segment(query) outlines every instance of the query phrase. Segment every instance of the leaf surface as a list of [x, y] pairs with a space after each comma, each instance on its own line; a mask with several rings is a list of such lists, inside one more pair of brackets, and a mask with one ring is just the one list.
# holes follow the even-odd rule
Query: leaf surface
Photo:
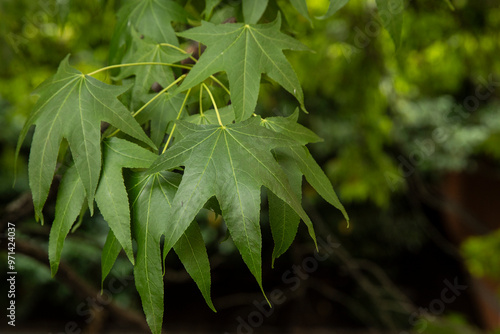
[[389, 33], [394, 42], [396, 49], [400, 47], [401, 41], [401, 36], [403, 24], [403, 14], [405, 5], [404, 0], [376, 0], [377, 5], [380, 19], [381, 19], [382, 23]]
[[268, 0], [243, 0], [242, 5], [243, 14], [245, 23], [249, 24], [253, 24], [257, 23], [266, 9], [268, 4]]
[[194, 220], [186, 230], [174, 246], [174, 250], [183, 264], [186, 270], [196, 283], [202, 294], [208, 306], [215, 312], [215, 308], [210, 297], [210, 265], [204, 241], [198, 223]]
[[[154, 83], [158, 83], [164, 88], [174, 81], [174, 75], [171, 67], [163, 65], [141, 65], [122, 68], [116, 79], [120, 80], [131, 76], [135, 76], [135, 82], [132, 91], [132, 103], [131, 107], [134, 111], [138, 108], [138, 104], [143, 100], [150, 91]], [[137, 32], [133, 30], [132, 34], [133, 40], [133, 46], [132, 51], [127, 53], [123, 59], [123, 63], [149, 62], [168, 63], [174, 63], [187, 58], [186, 54], [167, 46], [163, 46], [146, 38], [140, 38]]]
[[39, 87], [37, 91], [40, 96], [21, 133], [17, 147], [17, 153], [31, 125], [36, 125], [31, 148], [29, 162], [29, 179], [36, 215], [43, 220], [42, 211], [54, 174], [60, 144], [63, 138], [67, 139], [79, 175], [84, 186], [90, 209], [93, 210], [93, 201], [99, 178], [101, 168], [100, 133], [101, 120], [107, 122], [120, 129], [125, 133], [154, 147], [154, 145], [128, 111], [116, 98], [128, 88], [108, 85], [84, 74], [69, 66], [67, 56], [62, 62], [56, 74]]
[[49, 258], [51, 273], [53, 277], [57, 272], [65, 239], [80, 212], [85, 199], [85, 190], [77, 171], [76, 166], [72, 165], [65, 173], [60, 183], [57, 197], [56, 206], [55, 219], [50, 230], [49, 241]]
[[237, 121], [243, 120], [251, 116], [255, 109], [259, 92], [261, 74], [265, 73], [297, 98], [303, 108], [303, 93], [296, 74], [282, 52], [283, 49], [302, 50], [309, 50], [304, 45], [291, 37], [280, 32], [281, 19], [279, 15], [273, 23], [252, 25], [246, 24], [223, 24], [217, 25], [207, 22], [202, 22], [202, 26], [177, 34], [183, 37], [191, 39], [207, 45], [207, 48], [178, 89], [185, 90], [202, 82], [211, 75], [220, 71], [225, 71], [228, 77], [231, 94], [231, 99]]
[[134, 263], [130, 224], [130, 219], [129, 202], [122, 172], [122, 168], [148, 168], [157, 156], [153, 153], [135, 144], [123, 139], [114, 138], [110, 138], [103, 141], [103, 159], [104, 161], [102, 175], [96, 193], [96, 202], [104, 218], [107, 222], [116, 238], [123, 248], [131, 263]]
[[[172, 204], [182, 176], [178, 173], [166, 172], [160, 172], [155, 174], [133, 173], [128, 185], [133, 215], [133, 233], [138, 245], [134, 274], [137, 288], [141, 297], [148, 324], [154, 333], [160, 333], [163, 314], [163, 288], [162, 259], [160, 249], [160, 239], [163, 234], [168, 239], [171, 233], [165, 227], [171, 225], [172, 215]], [[198, 286], [210, 308], [214, 309], [210, 296], [210, 268], [204, 243], [196, 222], [192, 222], [190, 227], [182, 233], [174, 248], [186, 269]], [[164, 248], [164, 257], [172, 247]]]
[[311, 236], [315, 241], [315, 236], [311, 221], [303, 209], [299, 200], [289, 184], [287, 177], [270, 152], [271, 149], [282, 146], [296, 145], [295, 141], [260, 126], [260, 117], [255, 117], [246, 121], [226, 126], [210, 125], [197, 125], [180, 121], [177, 126], [183, 138], [174, 145], [151, 166], [150, 173], [166, 170], [185, 165], [184, 174], [177, 193], [172, 204], [173, 210], [166, 226], [165, 250], [168, 251], [177, 241], [206, 202], [215, 195], [220, 205], [223, 216], [233, 239], [243, 259], [261, 287], [261, 233], [259, 224], [260, 202], [260, 189], [262, 184], [294, 209], [308, 227]]
[[[299, 13], [303, 16], [310, 22], [312, 23], [308, 10], [306, 0], [290, 0], [290, 2]], [[334, 1], [336, 0], [332, 0], [330, 1]]]
[[101, 256], [101, 273], [102, 271], [101, 280], [101, 287], [103, 286], [105, 278], [107, 277], [111, 270], [122, 248], [120, 243], [114, 235], [112, 230], [109, 230], [103, 249]]
[[347, 4], [349, 0], [330, 0], [329, 8], [325, 14], [319, 17], [315, 17], [318, 19], [324, 20], [332, 16], [339, 10]]
[[143, 35], [159, 43], [168, 43], [178, 46], [178, 41], [173, 28], [170, 22], [185, 22], [187, 15], [184, 9], [179, 4], [172, 0], [132, 0], [120, 8], [117, 15], [117, 21], [115, 30], [110, 45], [110, 62], [114, 64], [120, 62], [121, 56], [127, 48], [127, 44], [130, 45], [130, 34], [129, 30], [133, 28]]

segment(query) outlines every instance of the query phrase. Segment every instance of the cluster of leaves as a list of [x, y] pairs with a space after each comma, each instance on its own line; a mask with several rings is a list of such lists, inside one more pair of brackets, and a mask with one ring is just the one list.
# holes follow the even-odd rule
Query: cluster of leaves
[[[308, 151], [306, 144], [321, 141], [316, 134], [297, 123], [298, 109], [289, 117], [261, 117], [255, 114], [262, 74], [266, 75], [295, 97], [300, 107], [305, 110], [302, 88], [294, 71], [284, 55], [282, 50], [307, 50], [306, 46], [281, 31], [280, 6], [289, 6], [280, 2], [244, 0], [241, 4], [200, 1], [187, 2], [184, 7], [172, 0], [129, 1], [119, 10], [117, 24], [110, 48], [110, 66], [85, 75], [69, 65], [69, 56], [62, 61], [56, 74], [44, 82], [36, 91], [39, 98], [20, 135], [17, 152], [33, 124], [35, 128], [29, 159], [29, 179], [36, 215], [43, 223], [43, 210], [55, 172], [62, 175], [49, 242], [49, 255], [52, 273], [56, 274], [65, 238], [78, 218], [88, 209], [93, 214], [95, 202], [110, 229], [102, 254], [102, 280], [106, 278], [122, 248], [134, 267], [135, 282], [152, 333], [161, 332], [163, 313], [163, 261], [172, 248], [198, 286], [209, 306], [214, 309], [210, 296], [210, 264], [196, 216], [203, 207], [212, 210], [223, 216], [227, 231], [262, 291], [260, 210], [262, 185], [268, 190], [270, 225], [275, 243], [273, 261], [286, 251], [295, 237], [300, 220], [304, 222], [312, 239], [316, 240], [312, 223], [301, 204], [301, 187], [303, 175], [323, 198], [348, 217], [329, 180]], [[97, 80], [93, 75], [105, 70], [113, 70], [113, 85]], [[311, 22], [305, 1], [295, 0], [289, 3]], [[339, 10], [348, 1], [333, 1], [323, 19]], [[385, 23], [396, 42], [399, 19]], [[194, 50], [192, 55], [179, 46], [190, 40], [198, 42], [187, 46]], [[220, 23], [219, 17], [228, 13], [234, 15], [227, 24]], [[379, 5], [386, 6], [386, 1], [378, 0]], [[186, 30], [187, 23], [196, 27]]]

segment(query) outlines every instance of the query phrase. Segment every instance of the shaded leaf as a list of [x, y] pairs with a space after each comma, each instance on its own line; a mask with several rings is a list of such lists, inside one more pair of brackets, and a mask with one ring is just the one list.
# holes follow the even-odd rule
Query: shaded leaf
[[243, 14], [245, 23], [249, 24], [253, 24], [257, 23], [266, 9], [268, 4], [268, 0], [243, 0], [242, 5]]
[[100, 133], [101, 120], [107, 122], [120, 129], [125, 133], [154, 147], [154, 145], [128, 111], [117, 99], [127, 88], [108, 85], [91, 77], [84, 75], [75, 69], [70, 67], [68, 63], [68, 56], [62, 62], [56, 74], [39, 87], [37, 91], [40, 96], [21, 133], [17, 147], [17, 153], [31, 125], [36, 125], [30, 153], [29, 166], [29, 178], [36, 215], [41, 218], [43, 223], [42, 209], [47, 197], [54, 173], [60, 144], [63, 138], [67, 139], [74, 161], [87, 195], [90, 210], [93, 211], [93, 202], [101, 168]]
[[[116, 79], [120, 80], [131, 76], [135, 76], [135, 81], [132, 90], [132, 102], [131, 109], [136, 110], [141, 102], [150, 91], [153, 84], [157, 83], [164, 87], [166, 87], [174, 81], [174, 75], [171, 67], [162, 65], [143, 65], [135, 66], [123, 67]], [[132, 31], [133, 45], [131, 52], [128, 52], [123, 59], [123, 63], [149, 62], [170, 63], [175, 63], [186, 58], [186, 54], [167, 46], [163, 46], [146, 38], [141, 39], [136, 31]]]
[[211, 75], [220, 71], [225, 71], [228, 77], [231, 94], [231, 99], [237, 121], [243, 120], [251, 116], [255, 109], [259, 92], [261, 74], [265, 73], [297, 98], [303, 108], [303, 92], [295, 72], [283, 54], [282, 49], [307, 50], [305, 46], [291, 37], [280, 32], [281, 20], [279, 15], [273, 23], [256, 25], [242, 24], [223, 24], [217, 25], [203, 21], [201, 26], [179, 33], [180, 36], [191, 39], [207, 45], [207, 48], [178, 89], [182, 91], [192, 87], [202, 82]]
[[205, 20], [207, 20], [211, 17], [213, 10], [221, 1], [222, 0], [206, 0], [205, 13], [204, 11], [205, 16]]
[[[160, 147], [164, 140], [169, 123], [176, 119], [183, 102], [185, 95], [181, 94], [171, 95], [173, 94], [164, 93], [146, 107], [136, 118], [139, 123], [142, 124], [150, 120], [150, 125], [151, 139], [155, 145], [161, 149]], [[152, 98], [152, 94], [147, 97]], [[185, 110], [183, 114], [186, 114]]]
[[326, 19], [332, 16], [339, 10], [347, 4], [349, 0], [330, 0], [330, 2], [329, 7], [327, 11], [323, 16], [317, 17], [316, 18], [321, 20]]
[[187, 15], [183, 7], [172, 0], [134, 0], [129, 2], [120, 9], [117, 15], [117, 21], [115, 30], [110, 45], [110, 62], [114, 64], [120, 62], [122, 56], [127, 48], [127, 44], [130, 45], [130, 34], [129, 29], [134, 28], [141, 34], [159, 43], [169, 43], [178, 46], [178, 41], [173, 28], [170, 22], [185, 22]]
[[[269, 211], [269, 220], [275, 246], [274, 247], [272, 257], [272, 264], [274, 267], [274, 260], [286, 252], [295, 238], [300, 220], [299, 215], [286, 203], [271, 192], [272, 193], [268, 193]], [[300, 198], [302, 194], [302, 174], [294, 161], [285, 155], [275, 154], [275, 159], [283, 169], [289, 181], [291, 188]]]
[[62, 179], [59, 188], [56, 204], [55, 219], [50, 230], [49, 241], [49, 249], [48, 249], [51, 272], [53, 277], [57, 272], [65, 239], [77, 217], [81, 210], [82, 205], [85, 199], [85, 190], [77, 171], [76, 166], [73, 165], [67, 170]]
[[[306, 0], [290, 0], [290, 2], [296, 10], [310, 22], [312, 23], [308, 10]], [[336, 0], [332, 0], [330, 1], [334, 1]]]
[[405, 6], [404, 0], [376, 0], [377, 5], [380, 19], [381, 19], [382, 23], [389, 33], [394, 42], [396, 49], [400, 47], [401, 41], [401, 36], [403, 24], [403, 14]]
[[180, 174], [165, 172], [149, 175], [142, 173], [133, 173], [128, 184], [129, 193], [132, 210], [132, 217], [133, 235], [137, 242], [136, 262], [134, 268], [134, 274], [136, 287], [140, 295], [144, 312], [149, 326], [154, 334], [161, 334], [164, 307], [162, 263], [160, 248], [160, 239], [165, 229], [165, 223], [171, 215], [168, 203], [172, 201], [180, 179]]
[[182, 121], [177, 123], [177, 127], [181, 133], [183, 139], [177, 142], [151, 166], [150, 173], [167, 170], [181, 166], [185, 166], [184, 174], [177, 193], [172, 204], [173, 210], [166, 225], [165, 250], [168, 251], [177, 241], [206, 202], [215, 195], [220, 205], [223, 216], [233, 239], [243, 258], [261, 288], [261, 233], [259, 223], [260, 201], [260, 189], [262, 184], [292, 207], [306, 223], [311, 236], [315, 241], [315, 236], [311, 221], [303, 209], [298, 198], [291, 188], [285, 174], [270, 152], [275, 147], [296, 145], [295, 141], [260, 126], [260, 117], [255, 117], [246, 121], [225, 126], [209, 125], [196, 125]]
[[102, 274], [101, 283], [101, 289], [103, 285], [106, 278], [110, 272], [122, 248], [121, 244], [116, 238], [112, 230], [109, 230], [102, 252], [101, 257], [101, 270]]
[[206, 302], [213, 311], [215, 311], [210, 295], [210, 266], [205, 245], [198, 223], [193, 221], [186, 230], [174, 246], [174, 250], [183, 264], [186, 270], [196, 283], [202, 294]]
[[103, 141], [103, 159], [104, 161], [102, 175], [96, 193], [96, 202], [104, 218], [107, 222], [131, 262], [134, 263], [130, 225], [130, 220], [129, 203], [122, 173], [122, 168], [148, 168], [157, 156], [153, 153], [135, 144], [123, 139], [114, 138], [110, 138]]

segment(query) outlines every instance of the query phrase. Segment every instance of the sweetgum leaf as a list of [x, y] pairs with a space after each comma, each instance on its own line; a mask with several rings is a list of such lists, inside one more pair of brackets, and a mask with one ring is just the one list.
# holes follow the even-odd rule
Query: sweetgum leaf
[[[274, 260], [286, 252], [295, 238], [300, 220], [299, 215], [286, 203], [271, 192], [268, 193], [269, 213], [269, 220], [275, 246], [274, 247], [272, 257], [272, 264], [274, 267]], [[301, 198], [302, 193], [302, 174], [294, 161], [285, 155], [275, 154], [275, 159], [283, 169], [288, 178], [292, 190]]]
[[[303, 16], [310, 22], [313, 23], [309, 14], [307, 5], [306, 0], [290, 0], [290, 2], [299, 13]], [[338, 0], [331, 0], [332, 2]]]
[[109, 230], [102, 252], [101, 257], [101, 273], [102, 271], [101, 287], [103, 286], [105, 278], [107, 277], [113, 266], [122, 248], [121, 244], [116, 238], [112, 230]]
[[[140, 124], [150, 121], [150, 125], [151, 139], [156, 146], [160, 148], [166, 134], [169, 123], [175, 120], [184, 100], [185, 94], [178, 94], [174, 95], [167, 93], [163, 93], [163, 94], [147, 106], [140, 114], [135, 117]], [[150, 93], [148, 100], [154, 96]], [[184, 114], [186, 114], [185, 109], [184, 110]]]
[[249, 24], [253, 24], [257, 23], [266, 9], [268, 4], [268, 0], [243, 0], [242, 5], [243, 14], [245, 23]]
[[[135, 81], [132, 90], [132, 103], [131, 108], [134, 110], [138, 108], [138, 105], [150, 91], [153, 84], [158, 83], [164, 88], [174, 81], [174, 75], [171, 67], [163, 65], [143, 65], [139, 66], [123, 67], [116, 79], [120, 80], [128, 77], [135, 76]], [[177, 50], [167, 46], [163, 46], [146, 38], [141, 39], [136, 31], [132, 31], [133, 45], [131, 52], [128, 52], [123, 59], [122, 63], [148, 62], [167, 63], [175, 63], [186, 58], [187, 55]]]
[[215, 308], [210, 297], [210, 266], [205, 245], [198, 223], [194, 220], [186, 230], [174, 246], [174, 250], [183, 264], [186, 270], [196, 283], [206, 301], [207, 305], [215, 312]]
[[[160, 238], [164, 233], [166, 238], [170, 238], [170, 231], [164, 227], [170, 225], [173, 199], [181, 178], [180, 174], [169, 172], [160, 172], [151, 175], [143, 173], [133, 173], [128, 186], [132, 208], [133, 234], [138, 246], [134, 273], [137, 289], [141, 297], [148, 324], [154, 333], [160, 333], [163, 314], [163, 278], [161, 265], [162, 261], [160, 250]], [[214, 309], [210, 296], [210, 268], [206, 251], [197, 223], [192, 221], [191, 227], [183, 232], [174, 247], [185, 268], [198, 286], [210, 308]], [[172, 247], [172, 246], [164, 249], [164, 257]]]
[[103, 141], [103, 158], [104, 162], [103, 166], [102, 175], [96, 193], [96, 201], [101, 213], [113, 232], [116, 238], [123, 248], [130, 261], [134, 263], [130, 225], [130, 218], [129, 203], [127, 193], [122, 174], [122, 168], [148, 168], [152, 162], [156, 160], [157, 155], [135, 144], [123, 139], [111, 138]]
[[376, 0], [380, 18], [385, 28], [389, 33], [394, 42], [396, 49], [400, 47], [401, 41], [401, 36], [403, 24], [403, 15], [405, 4], [405, 0]]
[[272, 148], [298, 145], [294, 140], [260, 126], [260, 117], [255, 117], [246, 121], [225, 126], [213, 125], [196, 125], [183, 121], [177, 122], [177, 128], [183, 138], [176, 143], [151, 166], [150, 173], [158, 172], [184, 166], [184, 174], [172, 204], [171, 218], [166, 224], [165, 250], [168, 251], [177, 241], [206, 202], [215, 195], [220, 205], [223, 216], [233, 239], [247, 265], [262, 289], [261, 272], [261, 233], [259, 224], [260, 202], [260, 189], [263, 185], [293, 208], [306, 224], [312, 237], [315, 241], [315, 236], [311, 221], [303, 209], [299, 200], [289, 184], [287, 177], [270, 152]]
[[330, 0], [329, 8], [325, 14], [319, 17], [315, 17], [318, 19], [324, 20], [332, 16], [339, 10], [347, 4], [349, 0]]
[[22, 130], [17, 146], [16, 155], [19, 151], [20, 147], [31, 125], [36, 125], [31, 148], [29, 162], [29, 179], [36, 215], [41, 218], [43, 223], [42, 209], [47, 197], [54, 173], [60, 144], [63, 138], [67, 139], [77, 169], [84, 187], [90, 210], [93, 211], [93, 201], [99, 178], [101, 167], [100, 139], [101, 135], [100, 129], [101, 121], [108, 122], [121, 130], [125, 133], [154, 147], [154, 145], [128, 111], [117, 98], [128, 88], [108, 85], [98, 80], [85, 75], [68, 65], [68, 55], [61, 63], [56, 74], [39, 87], [37, 92], [40, 96]]
[[75, 165], [67, 169], [60, 183], [56, 203], [55, 219], [50, 230], [49, 241], [49, 249], [48, 249], [51, 272], [53, 277], [57, 272], [65, 239], [77, 217], [80, 213], [82, 205], [85, 199], [85, 190]]
[[228, 77], [231, 94], [231, 99], [237, 122], [246, 119], [251, 116], [255, 109], [259, 92], [261, 74], [265, 73], [297, 98], [303, 109], [303, 92], [295, 72], [283, 54], [282, 49], [308, 50], [308, 48], [293, 38], [280, 32], [281, 20], [279, 15], [273, 23], [252, 25], [246, 24], [223, 24], [217, 25], [203, 21], [201, 26], [178, 34], [180, 36], [206, 44], [207, 48], [178, 89], [182, 91], [201, 83], [211, 75], [220, 71], [225, 71]]
[[349, 221], [349, 217], [343, 206], [340, 202], [336, 194], [330, 181], [321, 168], [314, 159], [304, 144], [321, 141], [319, 137], [310, 130], [297, 123], [293, 124], [295, 117], [295, 112], [293, 116], [287, 117], [271, 117], [267, 118], [261, 122], [262, 125], [277, 132], [285, 135], [292, 139], [292, 138], [302, 145], [300, 145], [278, 148], [274, 151], [282, 158], [286, 156], [293, 160], [310, 185], [329, 203], [341, 211], [347, 221]]
[[130, 43], [130, 29], [133, 28], [143, 35], [159, 43], [169, 43], [178, 46], [178, 41], [173, 28], [170, 22], [186, 22], [187, 12], [179, 4], [172, 0], [131, 0], [118, 11], [116, 27], [110, 45], [110, 63], [116, 63], [120, 62], [122, 56]]
[[170, 208], [166, 203], [172, 202], [176, 189], [175, 185], [180, 182], [180, 174], [166, 172], [161, 174], [147, 175], [143, 173], [133, 173], [128, 186], [132, 210], [132, 218], [133, 234], [137, 244], [137, 251], [134, 269], [135, 284], [141, 298], [144, 311], [148, 325], [154, 334], [161, 334], [164, 306], [162, 264], [160, 248], [160, 239], [164, 231], [165, 220], [168, 220]]

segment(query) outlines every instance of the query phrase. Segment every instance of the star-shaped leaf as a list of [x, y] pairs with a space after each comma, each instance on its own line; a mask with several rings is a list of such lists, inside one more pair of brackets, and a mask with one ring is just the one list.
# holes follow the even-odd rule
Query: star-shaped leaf
[[53, 277], [57, 272], [65, 239], [80, 212], [85, 199], [85, 190], [75, 165], [67, 169], [60, 183], [56, 203], [55, 219], [50, 230], [49, 241], [49, 246], [48, 250], [51, 273]]
[[129, 29], [133, 28], [146, 37], [151, 39], [159, 43], [169, 43], [178, 46], [178, 41], [173, 28], [170, 22], [185, 22], [187, 14], [182, 6], [172, 0], [133, 0], [122, 6], [117, 15], [117, 21], [115, 30], [110, 45], [110, 59], [111, 63], [116, 63], [120, 62], [121, 57], [130, 42], [129, 33]]
[[36, 125], [31, 148], [29, 163], [29, 178], [36, 215], [41, 218], [43, 223], [42, 209], [47, 197], [54, 173], [60, 144], [63, 138], [67, 140], [89, 203], [89, 208], [93, 211], [93, 201], [99, 178], [101, 167], [101, 161], [100, 140], [101, 136], [100, 127], [102, 121], [107, 122], [120, 129], [125, 133], [154, 147], [154, 145], [128, 111], [119, 101], [116, 97], [127, 91], [126, 87], [111, 86], [91, 77], [85, 75], [68, 65], [68, 56], [62, 62], [56, 74], [39, 87], [37, 91], [40, 96], [20, 135], [17, 148], [17, 153], [31, 125]]
[[231, 99], [237, 121], [243, 120], [251, 116], [255, 109], [259, 92], [261, 74], [265, 73], [297, 98], [303, 107], [303, 92], [295, 72], [283, 54], [282, 49], [307, 50], [305, 46], [291, 37], [280, 32], [281, 20], [279, 15], [274, 22], [267, 24], [250, 25], [246, 24], [223, 24], [217, 25], [207, 22], [202, 22], [203, 25], [178, 34], [183, 37], [195, 40], [208, 46], [207, 48], [178, 89], [185, 90], [200, 83], [213, 74], [220, 71], [225, 71], [228, 77], [231, 94]]
[[315, 241], [315, 236], [311, 221], [303, 209], [299, 199], [289, 185], [287, 177], [270, 152], [273, 148], [297, 145], [294, 140], [260, 126], [260, 117], [255, 117], [246, 121], [225, 126], [213, 125], [197, 125], [181, 121], [177, 123], [177, 128], [183, 138], [175, 144], [150, 167], [151, 173], [185, 166], [184, 173], [177, 193], [172, 204], [173, 209], [164, 228], [168, 233], [165, 238], [165, 250], [170, 249], [186, 229], [199, 211], [212, 196], [216, 196], [221, 208], [223, 216], [233, 239], [243, 258], [261, 288], [261, 233], [259, 224], [260, 202], [260, 187], [264, 186], [293, 208], [306, 224], [312, 237]]
[[[132, 76], [135, 76], [135, 82], [132, 91], [132, 102], [136, 102], [130, 106], [134, 110], [138, 108], [141, 102], [150, 91], [154, 83], [157, 83], [163, 87], [166, 87], [174, 81], [174, 75], [171, 67], [163, 65], [143, 65], [126, 67], [121, 69], [120, 74], [115, 78], [118, 80]], [[186, 54], [167, 46], [163, 46], [159, 43], [153, 42], [147, 38], [141, 38], [136, 31], [132, 31], [133, 45], [131, 52], [127, 53], [122, 62], [125, 63], [147, 62], [166, 63], [174, 63], [187, 58]]]
[[[322, 141], [319, 137], [310, 130], [301, 125], [296, 122], [298, 111], [289, 117], [270, 117], [262, 120], [261, 124], [267, 128], [285, 135], [301, 144], [299, 145], [275, 148], [274, 151], [275, 157], [287, 174], [290, 181], [297, 193], [301, 194], [301, 183], [303, 174], [311, 186], [329, 203], [341, 211], [347, 221], [350, 220], [343, 206], [340, 202], [328, 178], [304, 145], [308, 143]], [[298, 218], [289, 205], [271, 194], [269, 197], [270, 211], [270, 219], [271, 229], [275, 243], [275, 248], [273, 252], [273, 261], [287, 250], [294, 238], [297, 230], [298, 222]]]
[[[160, 238], [164, 233], [166, 238], [171, 238], [172, 231], [164, 227], [171, 224], [171, 206], [181, 178], [180, 174], [169, 172], [162, 172], [150, 175], [143, 173], [132, 173], [128, 185], [132, 209], [133, 234], [138, 246], [134, 274], [137, 289], [141, 297], [143, 307], [149, 326], [154, 334], [160, 334], [163, 315], [163, 289], [162, 260], [160, 250]], [[191, 221], [189, 225], [197, 224], [183, 230], [175, 246], [175, 250], [188, 272], [198, 285], [208, 305], [214, 310], [210, 297], [210, 269], [205, 247], [197, 223]]]
[[379, 16], [385, 28], [389, 33], [394, 42], [396, 49], [400, 47], [401, 41], [401, 36], [403, 25], [403, 14], [405, 6], [405, 0], [376, 0]]
[[148, 168], [157, 157], [157, 155], [135, 144], [123, 139], [113, 138], [103, 141], [103, 158], [104, 162], [103, 166], [102, 175], [95, 195], [97, 204], [101, 213], [113, 232], [114, 235], [125, 251], [130, 261], [134, 263], [130, 225], [130, 218], [129, 203], [127, 193], [122, 174], [122, 168]]
[[[137, 121], [141, 124], [143, 124], [150, 121], [150, 129], [151, 139], [156, 146], [160, 147], [164, 139], [169, 123], [175, 120], [182, 105], [185, 95], [181, 94], [171, 95], [173, 94], [164, 93], [148, 105], [141, 113], [136, 116]], [[151, 99], [155, 95], [151, 94], [147, 96]]]

